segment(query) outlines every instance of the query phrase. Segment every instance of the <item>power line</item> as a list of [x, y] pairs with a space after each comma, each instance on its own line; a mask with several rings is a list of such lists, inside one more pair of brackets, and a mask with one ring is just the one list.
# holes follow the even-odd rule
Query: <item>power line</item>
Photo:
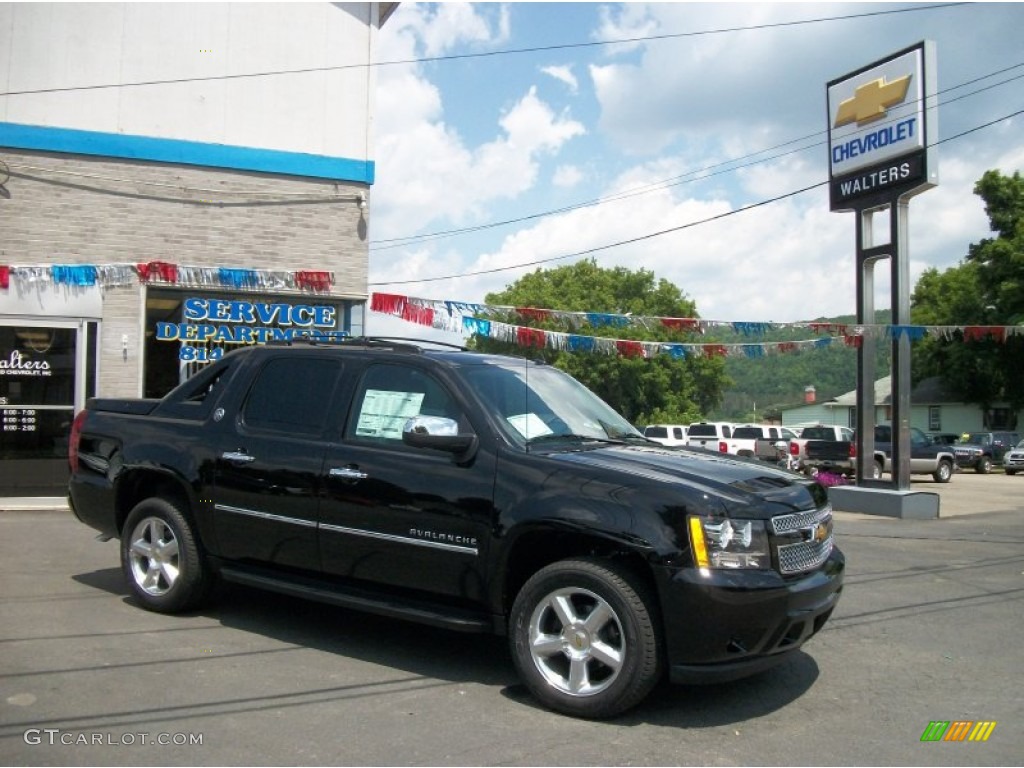
[[[516, 224], [639, 196], [687, 183], [691, 183], [803, 152], [823, 146], [824, 141], [818, 141], [798, 148], [753, 160], [757, 156], [791, 145], [825, 136], [828, 131], [819, 131], [735, 158], [688, 171], [682, 174], [601, 198], [593, 199], [557, 208], [525, 215], [520, 217], [466, 227], [378, 240], [370, 244], [370, 250], [376, 252], [404, 247], [414, 244]], [[1024, 66], [1021, 62], [944, 89], [934, 95], [938, 96], [951, 92]], [[938, 106], [943, 107], [960, 100], [1023, 78], [1024, 75], [1018, 75], [945, 100]]]
[[[461, 277], [479, 276], [539, 265], [589, 255], [621, 246], [628, 245], [705, 224], [802, 194], [828, 184], [827, 180], [800, 189], [693, 222], [631, 238], [563, 255], [508, 266], [444, 276], [404, 280], [369, 282], [367, 286], [399, 285], [433, 282]], [[973, 133], [1024, 113], [1024, 108], [959, 133], [936, 142], [931, 146], [937, 146]]]
[[197, 82], [209, 82], [337, 71], [361, 68], [430, 63], [581, 48], [687, 38], [710, 35], [788, 27], [948, 8], [972, 4], [968, 2], [956, 2], [928, 5], [921, 5], [904, 8], [792, 21], [679, 33], [632, 37], [613, 40], [593, 41], [459, 54], [365, 63], [347, 64], [247, 73], [140, 81], [125, 83], [112, 83], [22, 90], [0, 92], [0, 96], [14, 96], [83, 91], [113, 88], [153, 86]]

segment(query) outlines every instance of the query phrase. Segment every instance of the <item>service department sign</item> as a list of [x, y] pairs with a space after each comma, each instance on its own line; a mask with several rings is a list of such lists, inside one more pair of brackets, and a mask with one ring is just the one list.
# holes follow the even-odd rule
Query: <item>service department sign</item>
[[935, 94], [934, 43], [925, 41], [829, 83], [827, 87], [831, 210], [835, 211], [856, 209], [883, 203], [895, 197], [915, 194], [937, 185], [937, 167], [933, 155], [935, 141], [937, 105]]

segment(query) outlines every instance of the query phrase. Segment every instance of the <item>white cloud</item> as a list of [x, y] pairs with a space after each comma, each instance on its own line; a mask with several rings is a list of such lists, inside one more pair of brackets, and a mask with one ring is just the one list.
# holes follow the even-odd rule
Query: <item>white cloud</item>
[[568, 188], [577, 186], [583, 180], [584, 176], [583, 172], [576, 166], [572, 165], [561, 165], [556, 168], [552, 178], [552, 183], [558, 187]]
[[[379, 74], [375, 156], [378, 168], [371, 222], [374, 231], [406, 234], [430, 226], [441, 229], [440, 224], [464, 225], [485, 218], [488, 204], [497, 200], [514, 198], [529, 190], [537, 181], [540, 157], [555, 154], [564, 143], [584, 132], [583, 126], [566, 114], [557, 115], [531, 88], [501, 115], [495, 115], [497, 126], [493, 140], [470, 148], [456, 129], [446, 123], [439, 91], [415, 65], [383, 67]], [[472, 5], [457, 10], [444, 3], [433, 14], [416, 5], [388, 21], [398, 20], [397, 28], [382, 41], [382, 60], [410, 59], [414, 54], [420, 38], [430, 51], [441, 51], [465, 39], [496, 40], [498, 35], [481, 31], [484, 21], [471, 13]], [[376, 277], [376, 257], [371, 268]], [[506, 13], [500, 22], [507, 26]]]
[[567, 85], [571, 93], [576, 94], [579, 89], [579, 83], [570, 66], [558, 65], [542, 67], [540, 71]]
[[[452, 3], [424, 4], [414, 3], [401, 5], [400, 10], [387, 23], [401, 29], [397, 34], [403, 34], [407, 31], [415, 33], [415, 38], [422, 43], [422, 54], [427, 57], [442, 56], [461, 44], [494, 45], [506, 42], [510, 32], [507, 6], [499, 6], [499, 18], [493, 27], [482, 14], [489, 11], [469, 3]], [[392, 27], [388, 33], [395, 33]]]

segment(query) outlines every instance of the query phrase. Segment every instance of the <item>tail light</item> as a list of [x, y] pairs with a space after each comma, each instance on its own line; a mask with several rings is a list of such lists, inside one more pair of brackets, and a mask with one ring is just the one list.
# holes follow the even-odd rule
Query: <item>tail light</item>
[[70, 468], [73, 473], [78, 471], [79, 465], [79, 444], [82, 428], [86, 417], [87, 411], [83, 409], [75, 417], [72, 424], [69, 440], [69, 448], [68, 455]]
[[849, 458], [857, 458], [857, 452], [856, 443], [851, 440], [849, 444]]
[[799, 446], [794, 442], [789, 442], [789, 452], [791, 456], [799, 456]]
[[719, 452], [724, 453], [728, 453], [728, 444], [724, 441], [719, 441], [718, 448]]

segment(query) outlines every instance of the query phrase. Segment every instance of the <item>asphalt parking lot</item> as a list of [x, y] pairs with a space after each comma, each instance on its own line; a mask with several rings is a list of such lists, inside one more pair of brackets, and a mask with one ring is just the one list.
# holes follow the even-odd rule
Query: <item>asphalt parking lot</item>
[[[31, 765], [334, 765], [721, 765], [1020, 765], [1024, 754], [1024, 701], [1020, 644], [1024, 623], [1024, 477], [965, 475], [942, 487], [924, 480], [913, 487], [942, 494], [941, 519], [916, 521], [837, 513], [836, 536], [849, 561], [846, 589], [831, 623], [788, 663], [755, 678], [715, 687], [663, 687], [638, 709], [612, 722], [585, 722], [552, 714], [536, 706], [518, 684], [503, 639], [456, 634], [238, 588], [227, 589], [217, 604], [197, 613], [173, 617], [144, 612], [129, 599], [117, 565], [117, 542], [100, 543], [64, 510], [0, 511], [0, 764]], [[921, 742], [930, 721], [995, 721], [987, 742]]]

